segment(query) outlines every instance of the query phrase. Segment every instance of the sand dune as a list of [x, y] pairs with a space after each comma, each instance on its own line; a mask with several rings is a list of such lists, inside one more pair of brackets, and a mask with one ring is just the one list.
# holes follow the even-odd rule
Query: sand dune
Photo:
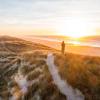
[[[8, 37], [0, 37], [0, 99], [3, 100], [54, 100], [67, 100], [65, 99], [72, 100], [83, 100], [84, 97], [84, 100], [100, 100], [100, 80], [100, 57], [95, 57], [79, 55], [68, 53], [64, 55], [62, 55], [60, 51], [40, 44], [41, 43], [31, 42], [27, 41], [16, 38]], [[49, 54], [53, 54], [54, 55], [49, 55]]]

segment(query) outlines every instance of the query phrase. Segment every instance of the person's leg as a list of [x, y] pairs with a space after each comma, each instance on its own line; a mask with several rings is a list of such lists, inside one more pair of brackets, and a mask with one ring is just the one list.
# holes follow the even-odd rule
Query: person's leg
[[63, 55], [65, 52], [65, 47], [63, 47]]
[[64, 47], [62, 47], [62, 54], [64, 54]]

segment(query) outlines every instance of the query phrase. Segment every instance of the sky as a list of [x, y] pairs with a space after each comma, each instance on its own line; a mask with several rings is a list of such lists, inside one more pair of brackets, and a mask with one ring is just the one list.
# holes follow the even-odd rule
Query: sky
[[77, 34], [75, 33], [82, 34], [96, 34], [100, 35], [99, 31], [100, 29], [100, 0], [0, 0], [0, 34], [5, 35], [9, 35], [11, 34], [16, 35], [21, 34], [25, 35], [29, 34], [34, 35], [44, 35], [51, 34], [49, 35], [60, 34], [67, 34], [65, 35], [73, 34]]

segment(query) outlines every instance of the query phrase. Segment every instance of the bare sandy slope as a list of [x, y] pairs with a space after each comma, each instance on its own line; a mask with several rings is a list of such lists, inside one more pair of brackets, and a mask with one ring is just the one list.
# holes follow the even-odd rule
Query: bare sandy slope
[[[66, 52], [71, 53], [84, 55], [91, 56], [100, 56], [100, 48], [99, 47], [95, 47], [83, 46], [76, 45], [66, 44]], [[57, 41], [51, 41], [49, 38], [49, 37], [46, 39], [40, 37], [36, 37], [32, 36], [33, 37], [25, 36], [23, 37], [22, 35], [21, 38], [28, 40], [33, 42], [40, 43], [47, 46], [60, 50], [61, 50], [61, 42]]]

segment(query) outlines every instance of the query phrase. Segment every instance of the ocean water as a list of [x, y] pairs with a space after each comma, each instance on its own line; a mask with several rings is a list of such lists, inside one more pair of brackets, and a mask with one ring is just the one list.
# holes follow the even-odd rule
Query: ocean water
[[36, 37], [37, 39], [49, 41], [54, 42], [60, 42], [64, 41], [67, 45], [67, 43], [70, 44], [78, 46], [85, 46], [96, 47], [100, 47], [100, 41], [96, 40], [86, 41], [82, 41], [68, 40], [56, 38], [42, 37]]
[[67, 43], [70, 43], [76, 45], [85, 46], [96, 47], [100, 47], [100, 41], [93, 41], [95, 40], [86, 42], [84, 41], [85, 42], [77, 41], [67, 41]]

